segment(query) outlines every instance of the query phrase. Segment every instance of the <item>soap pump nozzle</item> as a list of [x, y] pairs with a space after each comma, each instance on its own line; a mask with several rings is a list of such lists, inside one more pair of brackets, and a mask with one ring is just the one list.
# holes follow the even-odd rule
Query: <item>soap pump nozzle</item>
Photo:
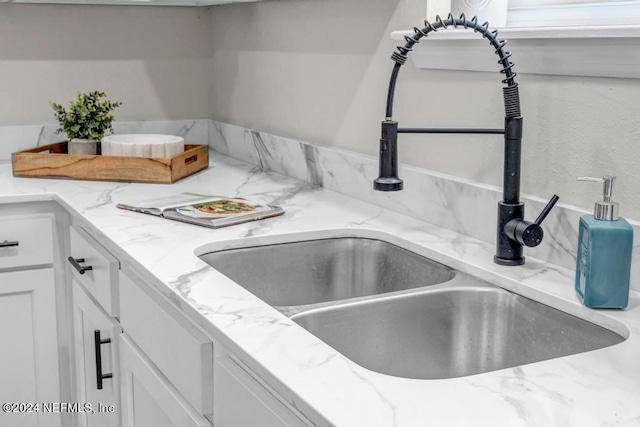
[[603, 184], [603, 200], [595, 202], [594, 215], [594, 219], [605, 221], [614, 221], [619, 219], [619, 206], [617, 202], [611, 202], [616, 176], [606, 175], [601, 178], [587, 177], [578, 177], [577, 181], [602, 182]]

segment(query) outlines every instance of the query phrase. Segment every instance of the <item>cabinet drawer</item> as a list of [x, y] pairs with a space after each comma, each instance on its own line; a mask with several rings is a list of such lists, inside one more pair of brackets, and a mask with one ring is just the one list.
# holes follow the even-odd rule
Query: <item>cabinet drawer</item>
[[71, 255], [69, 261], [71, 270], [74, 276], [101, 305], [109, 315], [115, 317], [119, 316], [118, 299], [118, 279], [119, 261], [83, 230], [70, 227], [70, 249]]
[[51, 217], [38, 216], [34, 217], [0, 217], [0, 269], [9, 268], [16, 268], [35, 265], [53, 264], [53, 227]]
[[137, 283], [121, 272], [120, 277], [120, 298], [121, 324], [124, 330], [184, 397], [202, 416], [211, 416], [213, 409], [213, 343], [187, 320], [184, 315], [145, 284], [136, 279]]

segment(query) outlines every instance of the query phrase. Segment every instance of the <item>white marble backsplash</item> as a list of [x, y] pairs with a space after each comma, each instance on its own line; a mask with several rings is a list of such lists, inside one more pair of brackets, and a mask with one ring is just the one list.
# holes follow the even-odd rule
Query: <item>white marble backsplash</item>
[[[499, 188], [408, 166], [400, 166], [399, 176], [404, 180], [404, 190], [397, 192], [378, 192], [373, 190], [373, 181], [378, 175], [378, 162], [376, 158], [333, 148], [319, 146], [211, 120], [209, 130], [209, 145], [212, 150], [258, 165], [262, 169], [279, 172], [370, 203], [491, 243], [495, 242], [497, 202], [502, 198], [502, 192]], [[544, 222], [545, 238], [538, 248], [525, 248], [525, 254], [575, 271], [579, 217], [587, 211], [559, 202]], [[632, 263], [631, 288], [640, 291], [640, 222], [628, 221], [634, 226], [634, 250]], [[523, 194], [522, 199], [526, 205], [527, 219], [533, 221], [549, 200]]]
[[[115, 133], [156, 133], [183, 136], [188, 143], [207, 145], [213, 150], [256, 165], [261, 169], [278, 172], [430, 223], [492, 244], [495, 240], [497, 203], [501, 198], [501, 189], [487, 185], [409, 166], [400, 166], [400, 176], [404, 181], [404, 190], [399, 192], [375, 192], [371, 183], [378, 175], [378, 160], [369, 156], [282, 137], [212, 120], [181, 120], [177, 121], [119, 122], [113, 125]], [[579, 217], [588, 211], [562, 204], [562, 193], [559, 202], [544, 222], [545, 238], [539, 248], [525, 248], [525, 254], [570, 269], [575, 269]], [[64, 134], [58, 134], [56, 125], [0, 127], [0, 160], [9, 160], [13, 152], [65, 140]], [[632, 289], [640, 291], [640, 222], [630, 220], [635, 232], [631, 284]], [[526, 204], [527, 218], [533, 221], [548, 200], [533, 196], [523, 195], [522, 199]]]

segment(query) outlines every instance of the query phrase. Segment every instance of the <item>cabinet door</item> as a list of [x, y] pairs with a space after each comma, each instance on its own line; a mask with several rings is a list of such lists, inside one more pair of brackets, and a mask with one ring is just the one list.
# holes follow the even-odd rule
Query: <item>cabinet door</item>
[[[60, 402], [60, 393], [57, 333], [57, 325], [53, 268], [0, 273], [0, 403], [20, 403], [27, 404]], [[38, 412], [24, 413], [10, 413], [0, 412], [0, 425], [18, 427], [38, 426], [43, 427], [59, 427], [61, 423], [60, 413], [44, 413], [41, 405]]]
[[211, 423], [201, 415], [197, 413], [177, 390], [126, 334], [121, 334], [120, 339], [120, 349], [122, 384], [123, 423], [125, 427], [211, 427]]
[[[78, 414], [80, 427], [116, 427], [120, 425], [121, 412], [119, 394], [118, 362], [117, 337], [121, 331], [119, 324], [112, 318], [107, 315], [76, 281], [72, 279], [74, 322], [74, 333], [78, 404], [91, 404], [91, 411]], [[103, 379], [99, 385], [98, 370], [104, 375], [113, 375]], [[96, 344], [97, 337], [96, 330], [100, 333], [99, 339], [104, 342]]]

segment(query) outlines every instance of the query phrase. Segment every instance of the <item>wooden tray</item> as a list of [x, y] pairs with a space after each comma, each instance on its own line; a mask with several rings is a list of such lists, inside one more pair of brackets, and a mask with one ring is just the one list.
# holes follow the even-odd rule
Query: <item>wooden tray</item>
[[165, 183], [170, 184], [204, 169], [208, 168], [208, 147], [197, 145], [185, 145], [185, 152], [166, 158], [144, 158], [89, 155], [69, 155], [67, 148], [67, 142], [63, 142], [30, 149], [12, 154], [13, 176], [18, 177], [50, 178], [104, 181], [155, 183]]

